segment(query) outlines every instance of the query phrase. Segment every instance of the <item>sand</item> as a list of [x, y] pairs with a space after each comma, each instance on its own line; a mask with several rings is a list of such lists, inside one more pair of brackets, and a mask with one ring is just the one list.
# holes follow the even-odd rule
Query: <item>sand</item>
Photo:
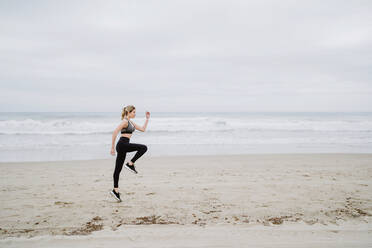
[[143, 157], [135, 163], [139, 174], [134, 174], [123, 168], [120, 177], [119, 186], [123, 201], [118, 203], [109, 193], [113, 186], [113, 174], [115, 159], [74, 161], [0, 163], [1, 178], [0, 183], [1, 194], [0, 219], [0, 247], [115, 247], [128, 245], [139, 247], [240, 247], [245, 244], [259, 247], [372, 247], [372, 154], [251, 154], [247, 155], [192, 156]]

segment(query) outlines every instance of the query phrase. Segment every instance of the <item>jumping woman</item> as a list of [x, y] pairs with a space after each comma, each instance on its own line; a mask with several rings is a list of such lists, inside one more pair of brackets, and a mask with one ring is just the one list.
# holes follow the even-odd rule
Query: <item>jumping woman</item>
[[140, 131], [145, 132], [150, 116], [150, 112], [146, 112], [146, 119], [145, 123], [142, 127], [135, 124], [131, 119], [135, 118], [136, 114], [136, 110], [133, 105], [129, 105], [123, 108], [121, 120], [123, 121], [119, 125], [114, 131], [112, 137], [112, 142], [111, 155], [115, 156], [114, 144], [118, 133], [121, 132], [121, 136], [119, 140], [116, 145], [117, 154], [115, 168], [113, 175], [114, 185], [114, 189], [110, 193], [116, 200], [121, 201], [120, 196], [118, 189], [119, 176], [123, 166], [126, 157], [126, 153], [129, 152], [137, 151], [131, 160], [125, 164], [125, 167], [132, 172], [136, 174], [138, 173], [136, 169], [134, 164], [147, 150], [147, 146], [143, 144], [130, 143], [130, 139], [133, 133], [136, 129]]

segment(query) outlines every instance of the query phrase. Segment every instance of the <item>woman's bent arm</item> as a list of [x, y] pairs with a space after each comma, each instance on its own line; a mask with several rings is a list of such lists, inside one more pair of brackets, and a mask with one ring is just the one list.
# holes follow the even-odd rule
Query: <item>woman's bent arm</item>
[[145, 123], [142, 128], [144, 133], [145, 131], [149, 120], [147, 117]]
[[124, 126], [128, 126], [128, 124], [126, 120], [125, 120], [121, 122], [117, 128], [113, 131], [112, 138], [112, 147], [110, 148], [114, 149], [115, 145], [115, 141], [118, 133], [119, 133], [120, 130], [124, 128]]
[[135, 128], [135, 129], [140, 131], [145, 132], [148, 122], [148, 119], [146, 119], [145, 123], [142, 127], [133, 122], [132, 122]]

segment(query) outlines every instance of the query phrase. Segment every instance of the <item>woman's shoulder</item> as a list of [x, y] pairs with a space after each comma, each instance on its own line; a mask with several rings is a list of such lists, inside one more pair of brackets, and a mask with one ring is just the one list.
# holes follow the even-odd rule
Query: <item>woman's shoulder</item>
[[123, 119], [120, 124], [122, 126], [127, 126], [128, 124], [128, 120], [127, 119]]

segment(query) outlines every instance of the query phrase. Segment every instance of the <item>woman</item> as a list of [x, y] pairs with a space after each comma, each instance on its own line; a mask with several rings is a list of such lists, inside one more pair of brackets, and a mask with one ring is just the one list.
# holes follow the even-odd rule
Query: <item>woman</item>
[[113, 175], [114, 183], [114, 189], [109, 193], [120, 202], [120, 194], [118, 190], [118, 186], [119, 176], [123, 166], [126, 157], [126, 153], [129, 152], [137, 151], [131, 160], [124, 165], [129, 170], [134, 173], [138, 173], [135, 168], [134, 164], [138, 158], [140, 158], [147, 150], [147, 146], [143, 144], [131, 143], [129, 142], [132, 134], [136, 129], [140, 131], [145, 132], [150, 116], [150, 112], [146, 112], [146, 119], [145, 123], [142, 127], [137, 125], [129, 119], [135, 118], [136, 114], [136, 110], [133, 105], [129, 105], [123, 108], [122, 115], [122, 121], [119, 125], [114, 131], [112, 137], [112, 142], [111, 155], [115, 155], [114, 145], [117, 135], [121, 130], [121, 136], [116, 146], [117, 155], [116, 159], [115, 170]]

